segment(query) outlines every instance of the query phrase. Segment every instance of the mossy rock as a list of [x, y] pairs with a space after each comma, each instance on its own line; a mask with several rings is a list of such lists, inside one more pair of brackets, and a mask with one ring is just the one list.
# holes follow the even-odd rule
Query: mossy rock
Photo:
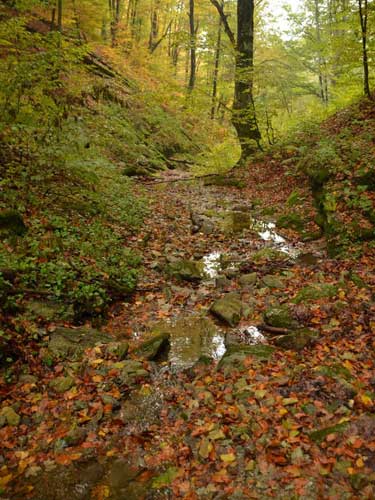
[[280, 216], [277, 220], [275, 225], [279, 228], [292, 229], [296, 231], [300, 232], [304, 229], [305, 225], [305, 221], [303, 219], [299, 214], [295, 213], [290, 213]]
[[27, 316], [36, 319], [40, 319], [46, 321], [51, 321], [58, 318], [62, 316], [64, 312], [62, 305], [56, 302], [50, 301], [29, 301], [25, 306], [25, 311]]
[[294, 329], [299, 327], [298, 323], [293, 317], [292, 313], [290, 309], [287, 305], [277, 306], [273, 306], [269, 308], [264, 312], [263, 317], [265, 323], [271, 327], [288, 329]]
[[252, 224], [252, 219], [249, 213], [241, 211], [233, 211], [226, 214], [226, 215], [223, 221], [223, 229], [226, 234], [240, 233], [246, 229], [250, 229]]
[[337, 294], [338, 290], [337, 286], [325, 283], [316, 283], [303, 288], [299, 291], [297, 295], [293, 300], [294, 303], [299, 304], [305, 302], [327, 298], [333, 298]]
[[284, 283], [282, 279], [278, 276], [272, 275], [265, 275], [262, 280], [265, 286], [269, 288], [277, 288], [279, 289], [284, 288]]
[[27, 227], [24, 222], [22, 217], [18, 211], [10, 209], [0, 211], [0, 234], [4, 233], [8, 235], [23, 236], [27, 231]]
[[144, 342], [136, 349], [135, 353], [137, 357], [147, 360], [155, 360], [161, 356], [165, 355], [165, 353], [169, 351], [170, 345], [169, 341], [170, 337], [170, 333], [161, 333]]
[[49, 386], [58, 393], [63, 393], [69, 390], [73, 386], [75, 381], [72, 377], [68, 376], [65, 377], [63, 376], [55, 378], [49, 382]]
[[238, 280], [240, 285], [244, 287], [250, 286], [254, 285], [257, 281], [257, 273], [253, 272], [255, 273], [250, 273], [240, 276], [239, 280]]
[[268, 361], [275, 351], [275, 349], [273, 346], [261, 344], [257, 345], [251, 346], [236, 344], [230, 344], [226, 352], [220, 361], [217, 368], [226, 370], [227, 369], [234, 369], [241, 368], [245, 359], [250, 356], [254, 357], [259, 360], [264, 361]]
[[171, 263], [167, 267], [167, 272], [176, 278], [181, 280], [192, 281], [199, 281], [203, 278], [204, 272], [204, 268], [203, 263], [191, 260], [182, 260]]
[[137, 379], [144, 378], [149, 376], [149, 372], [145, 369], [141, 361], [131, 360], [128, 360], [121, 362], [121, 370], [119, 376], [119, 378], [123, 384], [132, 385]]
[[309, 344], [318, 338], [318, 334], [316, 331], [308, 329], [299, 329], [288, 334], [280, 336], [275, 340], [275, 344], [279, 347], [286, 349], [294, 350], [298, 351], [303, 349]]
[[251, 255], [252, 260], [255, 262], [270, 261], [274, 261], [287, 260], [288, 258], [287, 254], [285, 254], [285, 253], [272, 248], [266, 247], [262, 249], [255, 252]]
[[86, 328], [73, 329], [69, 328], [59, 327], [51, 334], [48, 346], [48, 350], [54, 357], [64, 359], [79, 359], [87, 348], [91, 348], [98, 344], [106, 344], [113, 342], [113, 338], [107, 334], [94, 329]]
[[218, 300], [211, 306], [210, 311], [217, 317], [228, 324], [228, 325], [233, 327], [237, 325], [241, 320], [242, 308], [242, 304], [240, 295], [236, 293], [229, 293], [225, 295], [225, 296]]
[[318, 373], [323, 375], [334, 379], [338, 379], [343, 378], [347, 380], [352, 380], [353, 378], [352, 374], [351, 374], [350, 370], [343, 365], [339, 363], [334, 363], [336, 364], [322, 366], [318, 369]]

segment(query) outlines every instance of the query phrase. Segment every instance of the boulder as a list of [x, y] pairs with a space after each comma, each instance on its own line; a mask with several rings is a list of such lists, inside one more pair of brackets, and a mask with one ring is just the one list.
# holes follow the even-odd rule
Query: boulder
[[192, 281], [200, 281], [203, 277], [204, 271], [203, 267], [203, 263], [191, 260], [179, 260], [169, 264], [167, 268], [168, 273], [176, 278], [181, 280]]
[[233, 369], [241, 367], [245, 359], [250, 356], [254, 357], [257, 359], [265, 361], [271, 357], [275, 350], [275, 348], [269, 345], [261, 344], [251, 346], [247, 345], [237, 344], [230, 344], [228, 347], [226, 352], [220, 361], [218, 365], [218, 369]]
[[120, 373], [119, 378], [123, 384], [130, 385], [134, 383], [137, 379], [147, 377], [149, 376], [149, 372], [143, 368], [143, 362], [133, 360], [129, 360], [121, 362], [121, 369]]
[[54, 379], [49, 382], [49, 386], [58, 393], [63, 393], [67, 391], [73, 386], [75, 381], [72, 377], [68, 376], [64, 377], [65, 376], [61, 376]]
[[294, 303], [298, 304], [304, 302], [326, 298], [332, 298], [336, 295], [338, 291], [338, 287], [334, 285], [327, 283], [317, 283], [310, 285], [301, 289], [293, 300]]
[[49, 352], [55, 357], [64, 359], [67, 358], [77, 358], [81, 357], [86, 349], [93, 347], [98, 344], [107, 344], [113, 341], [113, 338], [107, 334], [91, 328], [79, 328], [75, 329], [62, 327], [58, 327], [51, 335], [48, 347]]
[[156, 335], [144, 342], [136, 349], [135, 354], [139, 357], [146, 360], [155, 360], [169, 350], [169, 343], [170, 333], [165, 332], [158, 335]]
[[314, 341], [318, 338], [318, 334], [316, 331], [308, 329], [299, 329], [287, 334], [276, 338], [275, 343], [276, 345], [285, 349], [296, 350], [301, 350], [309, 344]]
[[283, 281], [280, 277], [273, 275], [265, 275], [262, 280], [265, 286], [269, 288], [284, 288], [284, 284]]
[[299, 327], [298, 323], [294, 319], [290, 310], [288, 306], [284, 305], [283, 306], [277, 305], [279, 306], [273, 306], [269, 308], [264, 312], [263, 317], [265, 323], [271, 327], [289, 329], [294, 329]]
[[237, 325], [241, 320], [242, 308], [241, 296], [237, 293], [228, 293], [223, 297], [215, 302], [211, 307], [210, 311], [217, 317], [228, 324], [228, 325], [233, 327]]
[[240, 277], [239, 280], [239, 284], [243, 287], [251, 286], [255, 284], [257, 280], [257, 273], [254, 272], [254, 273], [245, 274]]
[[234, 212], [229, 212], [226, 216], [224, 220], [224, 231], [229, 234], [234, 233], [240, 233], [246, 229], [250, 229], [252, 221], [250, 214], [242, 211], [232, 211]]

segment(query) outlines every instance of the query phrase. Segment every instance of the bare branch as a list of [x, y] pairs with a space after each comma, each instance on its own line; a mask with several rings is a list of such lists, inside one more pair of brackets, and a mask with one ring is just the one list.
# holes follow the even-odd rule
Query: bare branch
[[228, 21], [228, 17], [224, 12], [222, 4], [217, 0], [210, 0], [210, 2], [214, 5], [218, 12], [222, 21], [225, 31], [233, 47], [236, 48], [236, 43], [235, 36], [232, 30], [229, 25]]

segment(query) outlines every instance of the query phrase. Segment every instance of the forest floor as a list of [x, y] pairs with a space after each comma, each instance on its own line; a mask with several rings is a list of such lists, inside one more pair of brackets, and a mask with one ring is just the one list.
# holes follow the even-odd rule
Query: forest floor
[[[2, 410], [0, 478], [1, 498], [69, 499], [151, 499], [174, 498], [197, 499], [321, 499], [375, 498], [375, 380], [374, 305], [371, 289], [375, 284], [374, 257], [366, 253], [358, 259], [336, 260], [325, 258], [324, 240], [302, 243], [294, 231], [275, 229], [272, 223], [299, 181], [286, 175], [283, 166], [270, 160], [243, 173], [246, 188], [207, 186], [201, 181], [172, 181], [185, 174], [174, 171], [139, 187], [150, 199], [150, 212], [142, 234], [136, 235], [130, 245], [144, 253], [144, 275], [132, 300], [114, 305], [105, 331], [117, 341], [130, 344], [127, 358], [103, 343], [86, 350], [81, 360], [63, 360], [51, 365], [43, 352], [28, 352], [30, 372], [8, 385], [3, 397], [8, 413]], [[211, 305], [231, 292], [232, 303], [225, 307], [233, 325], [226, 325], [210, 312]], [[180, 326], [169, 328], [170, 358], [158, 359], [160, 343], [155, 350], [155, 332], [166, 334], [170, 320]], [[207, 345], [199, 329], [197, 345], [188, 345], [202, 317], [212, 344]], [[144, 350], [144, 339], [150, 339], [152, 352]], [[309, 211], [310, 203], [306, 188], [304, 206]], [[273, 317], [281, 311], [283, 317], [271, 325]], [[48, 332], [52, 339], [56, 325], [51, 324]], [[196, 276], [203, 266], [207, 274]], [[232, 314], [239, 307], [239, 318]], [[227, 348], [223, 361], [217, 363]], [[207, 356], [217, 360], [207, 363]]]

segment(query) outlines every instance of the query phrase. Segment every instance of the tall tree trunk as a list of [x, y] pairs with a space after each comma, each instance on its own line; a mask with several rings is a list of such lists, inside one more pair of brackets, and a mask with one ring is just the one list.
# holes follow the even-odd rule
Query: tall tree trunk
[[194, 14], [195, 0], [189, 0], [189, 16], [190, 38], [190, 75], [189, 79], [188, 88], [189, 92], [193, 91], [195, 85], [196, 73], [196, 40], [195, 19]]
[[235, 50], [235, 87], [232, 118], [232, 123], [236, 130], [241, 148], [241, 163], [256, 152], [260, 147], [261, 136], [256, 117], [256, 113], [253, 96], [254, 60], [254, 0], [237, 0], [237, 41], [229, 25], [227, 17], [219, 0], [210, 0], [217, 10], [222, 20], [224, 29]]
[[328, 80], [326, 74], [326, 62], [324, 57], [322, 53], [321, 42], [322, 44], [321, 35], [321, 29], [320, 16], [321, 14], [319, 6], [319, 0], [315, 0], [315, 24], [316, 38], [318, 46], [318, 75], [320, 91], [320, 95], [322, 100], [324, 104], [328, 104]]
[[215, 118], [216, 103], [217, 97], [217, 90], [219, 70], [221, 50], [222, 21], [220, 17], [219, 22], [215, 54], [214, 71], [213, 75], [212, 90], [212, 96], [211, 115], [211, 119]]
[[360, 22], [361, 26], [362, 46], [362, 57], [364, 77], [364, 92], [366, 96], [370, 98], [371, 96], [369, 81], [369, 68], [368, 59], [367, 36], [368, 14], [368, 0], [358, 0], [359, 12]]
[[237, 7], [237, 46], [235, 76], [235, 90], [232, 121], [238, 135], [241, 146], [241, 161], [255, 153], [259, 148], [261, 137], [257, 122], [253, 97], [254, 45], [254, 0], [238, 0]]
[[57, 3], [57, 28], [60, 33], [62, 33], [62, 28], [63, 10], [63, 0], [58, 0]]

